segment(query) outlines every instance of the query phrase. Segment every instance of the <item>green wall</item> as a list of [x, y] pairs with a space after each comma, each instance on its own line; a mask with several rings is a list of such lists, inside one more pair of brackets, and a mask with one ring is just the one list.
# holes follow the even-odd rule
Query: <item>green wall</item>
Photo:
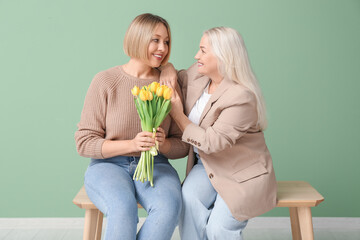
[[[83, 183], [83, 176], [89, 160], [77, 155], [73, 136], [79, 120], [84, 98], [92, 77], [99, 71], [125, 63], [128, 59], [122, 52], [122, 41], [128, 25], [136, 15], [146, 12], [157, 14], [167, 19], [172, 27], [173, 45], [171, 60], [177, 68], [186, 68], [192, 64], [203, 31], [211, 27], [223, 25], [237, 29], [244, 37], [253, 67], [261, 84], [268, 107], [269, 128], [266, 132], [266, 139], [272, 155], [278, 180], [308, 180], [325, 198], [325, 202], [313, 210], [313, 215], [321, 217], [360, 217], [359, 198], [360, 138], [360, 93], [360, 1], [310, 0], [303, 1], [273, 0], [241, 1], [237, 0], [209, 1], [153, 1], [114, 1], [67, 0], [62, 1], [34, 0], [29, 1], [0, 0], [0, 104], [1, 108], [0, 143], [0, 217], [80, 217], [85, 213], [72, 204], [72, 198]], [[182, 178], [184, 174], [185, 160], [178, 160], [173, 162]], [[275, 209], [264, 216], [287, 216], [287, 209]]]

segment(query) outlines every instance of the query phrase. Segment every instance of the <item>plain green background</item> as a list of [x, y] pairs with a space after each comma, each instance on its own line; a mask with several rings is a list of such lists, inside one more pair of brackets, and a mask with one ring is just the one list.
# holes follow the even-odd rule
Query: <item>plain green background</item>
[[[81, 217], [85, 212], [72, 204], [72, 199], [83, 183], [83, 176], [89, 161], [77, 155], [74, 139], [85, 95], [92, 78], [98, 72], [128, 61], [122, 50], [123, 37], [129, 24], [136, 15], [146, 12], [157, 14], [168, 20], [172, 28], [173, 44], [171, 60], [177, 68], [187, 68], [192, 64], [203, 31], [214, 26], [227, 26], [235, 28], [243, 35], [253, 67], [264, 93], [268, 109], [269, 129], [265, 132], [267, 143], [272, 155], [278, 180], [302, 180], [310, 182], [325, 198], [325, 202], [313, 209], [313, 216], [328, 217], [360, 217], [359, 198], [360, 146], [359, 142], [360, 96], [360, 1], [308, 0], [304, 1], [280, 0], [246, 1], [234, 0], [210, 1], [206, 0], [188, 1], [147, 1], [109, 1], [69, 0], [58, 1], [40, 0], [21, 1], [11, 0], [0, 0], [0, 104], [1, 108], [0, 143], [0, 217]], [[184, 178], [185, 159], [172, 162], [180, 174]], [[288, 216], [287, 209], [274, 209], [264, 216]]]

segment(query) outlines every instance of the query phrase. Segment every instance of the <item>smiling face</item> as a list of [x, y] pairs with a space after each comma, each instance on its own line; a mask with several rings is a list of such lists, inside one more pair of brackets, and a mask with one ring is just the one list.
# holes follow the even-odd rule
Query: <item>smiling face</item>
[[203, 35], [200, 42], [200, 48], [196, 55], [195, 54], [195, 59], [198, 60], [198, 72], [209, 77], [215, 76], [219, 75], [218, 67], [218, 63], [217, 59], [212, 50], [212, 48], [208, 40], [208, 39], [207, 35]]
[[159, 67], [163, 61], [166, 57], [169, 51], [169, 35], [166, 27], [161, 23], [159, 23], [155, 29], [150, 41], [148, 48], [148, 64], [152, 67]]

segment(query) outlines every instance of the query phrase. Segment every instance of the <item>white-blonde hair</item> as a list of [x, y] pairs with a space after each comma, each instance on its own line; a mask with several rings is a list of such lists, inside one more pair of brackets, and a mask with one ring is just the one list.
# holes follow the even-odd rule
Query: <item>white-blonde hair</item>
[[264, 99], [260, 87], [251, 67], [244, 42], [240, 34], [234, 29], [226, 27], [216, 27], [203, 32], [208, 38], [209, 43], [215, 56], [217, 57], [219, 70], [220, 74], [224, 77], [226, 77], [242, 85], [251, 91], [256, 97], [258, 119], [257, 123], [261, 130], [265, 130], [267, 126], [266, 109]]
[[168, 52], [161, 64], [166, 64], [170, 56], [171, 46], [171, 33], [169, 24], [166, 20], [159, 16], [148, 13], [146, 13], [138, 16], [132, 21], [125, 35], [124, 40], [123, 47], [125, 54], [130, 57], [137, 58], [143, 60], [149, 60], [148, 51], [148, 47], [150, 43], [151, 39], [158, 24], [163, 24], [167, 30], [169, 39], [168, 44]]

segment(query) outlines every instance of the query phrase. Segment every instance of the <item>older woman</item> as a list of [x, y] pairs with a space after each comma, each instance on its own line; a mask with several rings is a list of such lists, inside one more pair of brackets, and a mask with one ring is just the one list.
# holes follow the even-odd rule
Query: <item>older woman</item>
[[[80, 122], [75, 137], [78, 151], [81, 156], [92, 158], [85, 175], [85, 188], [89, 197], [99, 210], [107, 215], [107, 222], [105, 239], [116, 239], [133, 240], [138, 239], [169, 240], [179, 220], [182, 202], [180, 181], [177, 172], [168, 162], [168, 158], [176, 159], [186, 156], [188, 149], [188, 145], [180, 140], [181, 132], [169, 116], [164, 121], [156, 136], [160, 146], [160, 154], [154, 159], [154, 173], [155, 187], [150, 187], [149, 183], [133, 181], [133, 175], [139, 160], [140, 152], [149, 150], [155, 143], [151, 133], [142, 131], [139, 117], [130, 91], [135, 85], [139, 86], [148, 85], [154, 81], [159, 81], [159, 72], [156, 68], [167, 62], [170, 52], [171, 39], [169, 25], [163, 18], [150, 14], [143, 14], [135, 18], [126, 32], [124, 43], [124, 51], [130, 58], [129, 62], [123, 65], [114, 67], [99, 73], [94, 77], [86, 96]], [[148, 213], [148, 217], [138, 233], [136, 233], [138, 220], [137, 209], [137, 201], [141, 204]]]
[[[263, 214], [276, 206], [276, 181], [271, 157], [265, 142], [263, 131], [266, 127], [265, 107], [260, 88], [250, 66], [244, 42], [236, 30], [229, 28], [220, 27], [211, 29], [205, 32], [200, 43], [200, 48], [195, 57], [198, 63], [192, 66], [186, 71], [180, 71], [178, 80], [185, 98], [185, 114], [179, 97], [175, 95], [172, 100], [172, 116], [183, 132], [182, 140], [191, 144], [187, 165], [187, 176], [182, 188], [183, 198], [183, 213], [180, 222], [180, 233], [183, 240], [193, 239], [242, 239], [242, 231], [245, 227], [248, 219]], [[169, 68], [165, 67], [163, 71], [169, 72]]]

